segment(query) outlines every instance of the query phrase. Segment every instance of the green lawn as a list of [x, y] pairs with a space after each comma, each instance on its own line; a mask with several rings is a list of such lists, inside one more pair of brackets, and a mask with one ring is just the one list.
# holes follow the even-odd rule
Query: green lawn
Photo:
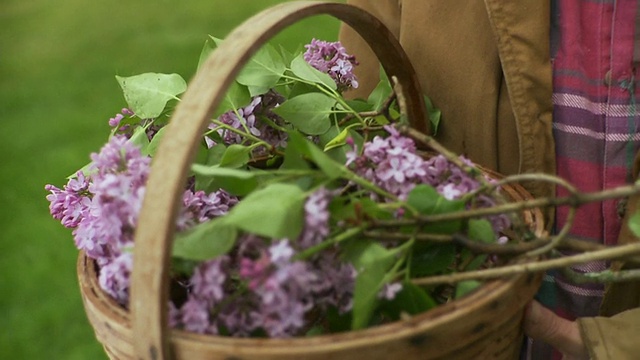
[[[180, 73], [186, 80], [193, 75], [201, 48], [208, 33], [222, 38], [236, 25], [259, 10], [284, 1], [270, 0], [232, 0], [188, 1], [148, 0], [133, 1], [29, 0], [3, 0], [0, 9], [0, 150], [3, 155], [0, 166], [0, 359], [106, 359], [85, 318], [76, 282], [75, 263], [77, 254], [69, 231], [50, 218], [43, 185], [50, 183], [63, 186], [65, 177], [86, 163], [90, 152], [98, 150], [108, 135], [108, 119], [126, 105], [114, 75], [129, 76], [144, 72]], [[332, 39], [337, 38], [338, 22], [324, 17], [318, 17], [293, 26], [277, 37], [277, 42], [290, 49], [313, 38]]]

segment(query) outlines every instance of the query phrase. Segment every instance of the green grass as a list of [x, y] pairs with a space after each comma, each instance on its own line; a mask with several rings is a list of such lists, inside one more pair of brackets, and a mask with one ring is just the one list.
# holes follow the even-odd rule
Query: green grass
[[[276, 0], [192, 1], [181, 2], [164, 0], [124, 1], [38, 0], [3, 0], [0, 12], [0, 95], [0, 285], [0, 359], [106, 359], [86, 319], [78, 290], [75, 271], [76, 252], [69, 231], [50, 218], [43, 185], [50, 183], [62, 186], [66, 177], [86, 163], [90, 152], [98, 150], [106, 139], [108, 132], [107, 120], [126, 105], [114, 75], [128, 76], [146, 72], [180, 73], [187, 80], [193, 75], [206, 34], [223, 37], [235, 26], [259, 10], [281, 2]], [[293, 26], [277, 37], [277, 42], [290, 49], [307, 42], [313, 37], [331, 39], [337, 38], [338, 22], [324, 17], [318, 17]]]

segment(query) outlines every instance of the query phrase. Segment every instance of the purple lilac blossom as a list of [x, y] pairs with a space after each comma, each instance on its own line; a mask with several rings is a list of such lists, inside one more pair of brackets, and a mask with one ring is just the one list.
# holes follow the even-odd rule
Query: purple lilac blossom
[[[283, 96], [272, 90], [264, 94], [255, 96], [248, 105], [235, 111], [231, 110], [221, 115], [218, 120], [227, 125], [244, 132], [248, 131], [252, 135], [262, 140], [271, 146], [277, 148], [283, 148], [286, 146], [288, 137], [287, 133], [279, 130], [270, 125], [265, 119], [267, 119], [278, 126], [284, 126], [284, 120], [271, 110], [280, 105], [285, 99]], [[222, 139], [223, 143], [227, 145], [234, 144], [243, 144], [247, 139], [242, 135], [232, 131], [223, 129], [212, 123], [209, 125], [209, 129], [216, 130]], [[266, 155], [269, 151], [265, 147], [261, 146], [253, 149], [253, 155], [258, 156]], [[205, 137], [207, 144], [210, 148], [217, 143], [209, 137]]]
[[309, 196], [305, 202], [304, 208], [305, 214], [305, 222], [304, 229], [298, 241], [298, 245], [302, 250], [313, 246], [319, 243], [329, 235], [329, 216], [328, 206], [333, 194], [328, 190], [324, 188], [320, 188]]
[[378, 294], [378, 298], [383, 299], [389, 300], [393, 300], [397, 294], [397, 293], [401, 291], [403, 287], [401, 283], [397, 282], [393, 282], [395, 283], [389, 283], [385, 284]]
[[234, 196], [221, 189], [215, 192], [207, 194], [203, 191], [198, 191], [194, 192], [188, 189], [183, 194], [183, 208], [178, 217], [177, 222], [178, 231], [184, 231], [196, 225], [227, 213], [239, 200]]
[[180, 310], [181, 315], [180, 320], [185, 330], [197, 333], [211, 333], [215, 334], [217, 332], [217, 328], [211, 325], [209, 313], [209, 306], [207, 302], [192, 295], [190, 295], [187, 300], [182, 306]]
[[120, 125], [121, 121], [127, 116], [132, 117], [134, 114], [130, 109], [126, 108], [122, 108], [121, 111], [112, 118], [110, 118], [108, 122], [109, 126], [120, 131], [125, 131], [131, 127], [127, 124], [121, 127]]
[[357, 63], [354, 56], [348, 54], [340, 42], [330, 42], [314, 39], [309, 44], [305, 46], [306, 50], [303, 56], [306, 62], [319, 71], [329, 74], [335, 81], [340, 91], [358, 87], [358, 82], [353, 70]]
[[99, 283], [102, 289], [106, 292], [120, 304], [126, 306], [128, 302], [130, 281], [133, 259], [131, 252], [124, 252], [116, 257], [111, 259], [100, 268]]
[[63, 226], [67, 228], [76, 228], [88, 207], [91, 200], [88, 192], [89, 182], [82, 172], [78, 172], [75, 178], [71, 178], [62, 190], [53, 185], [47, 184], [44, 189], [51, 192], [45, 197], [50, 203], [50, 212], [54, 219], [60, 220]]
[[260, 258], [255, 261], [248, 259], [243, 260], [239, 274], [249, 280], [249, 287], [259, 299], [258, 310], [261, 315], [261, 322], [260, 326], [270, 337], [287, 337], [295, 335], [305, 324], [305, 313], [313, 307], [313, 299], [308, 285], [316, 281], [316, 276], [309, 268], [309, 264], [301, 261], [290, 261], [295, 252], [287, 240], [281, 240], [271, 245]]
[[[425, 160], [422, 156], [418, 155], [415, 144], [412, 139], [401, 135], [395, 127], [385, 125], [384, 129], [388, 132], [389, 136], [385, 138], [378, 136], [363, 145], [362, 154], [358, 154], [357, 148], [352, 142], [348, 142], [352, 148], [347, 155], [346, 165], [350, 166], [356, 173], [399, 198], [404, 200], [417, 184], [427, 184], [432, 186], [444, 197], [449, 200], [458, 199], [462, 196], [479, 188], [481, 184], [456, 165], [449, 162], [443, 155], [437, 155]], [[496, 233], [508, 227], [510, 222], [506, 215], [496, 215], [488, 218]], [[475, 206], [482, 207], [493, 206], [496, 202], [486, 195], [480, 195], [475, 198]], [[461, 160], [468, 165], [473, 166], [471, 161], [461, 156]]]
[[[269, 241], [252, 234], [243, 234], [238, 238], [236, 250], [232, 251], [225, 260], [216, 264], [209, 264], [206, 271], [200, 266], [192, 276], [188, 301], [180, 309], [180, 326], [191, 331], [214, 333], [224, 327], [232, 336], [249, 336], [259, 329], [274, 337], [288, 337], [298, 335], [307, 327], [306, 317], [312, 308], [321, 309], [334, 306], [342, 313], [351, 309], [355, 274], [353, 266], [340, 260], [337, 248], [327, 249], [305, 261], [295, 260], [296, 253], [318, 243], [327, 237], [329, 230], [329, 219], [328, 206], [333, 193], [327, 189], [321, 188], [310, 195], [305, 204], [305, 226], [299, 238], [293, 242], [286, 239], [273, 239]], [[244, 292], [232, 302], [220, 300], [234, 295], [235, 290]], [[205, 319], [202, 304], [209, 302], [209, 314], [216, 314]], [[238, 284], [237, 279], [232, 273], [236, 273], [246, 287]]]
[[210, 315], [210, 310], [218, 304], [226, 295], [224, 287], [227, 277], [225, 269], [229, 260], [228, 256], [222, 256], [218, 258], [204, 262], [195, 268], [190, 280], [189, 289], [189, 294], [187, 300], [179, 309], [175, 309], [170, 312], [174, 317], [173, 327], [181, 327], [186, 330], [198, 333], [217, 334], [218, 330], [217, 322]]
[[[132, 260], [130, 250], [133, 245], [133, 235], [145, 190], [145, 184], [149, 174], [150, 158], [141, 154], [140, 149], [128, 141], [125, 135], [114, 135], [99, 152], [91, 155], [92, 162], [87, 168], [86, 173], [80, 171], [62, 189], [46, 184], [45, 189], [51, 193], [46, 197], [50, 202], [50, 213], [66, 227], [73, 229], [73, 238], [78, 249], [85, 251], [86, 255], [96, 260], [100, 269], [99, 282], [102, 288], [122, 305], [126, 306], [128, 299], [129, 276]], [[222, 190], [209, 194], [186, 190], [183, 196], [184, 205], [178, 216], [177, 225], [182, 231], [195, 225], [226, 213], [238, 200]], [[214, 291], [215, 282], [208, 285], [207, 290], [199, 290], [220, 296], [220, 291]]]

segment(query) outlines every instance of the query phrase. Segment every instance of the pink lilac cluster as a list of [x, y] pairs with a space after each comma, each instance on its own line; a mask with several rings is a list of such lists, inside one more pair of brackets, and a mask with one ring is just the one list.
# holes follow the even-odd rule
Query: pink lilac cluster
[[113, 128], [115, 128], [119, 126], [123, 119], [127, 116], [132, 116], [135, 114], [131, 110], [127, 108], [123, 108], [120, 113], [117, 113], [114, 117], [109, 119], [108, 124]]
[[304, 261], [294, 259], [297, 253], [322, 241], [328, 233], [329, 225], [328, 203], [332, 193], [322, 188], [311, 195], [305, 203], [305, 227], [299, 238], [294, 241], [287, 239], [274, 239], [270, 241], [251, 234], [244, 234], [238, 239], [237, 248], [228, 255], [202, 264], [197, 268], [190, 280], [189, 293], [185, 303], [171, 310], [172, 326], [200, 333], [217, 334], [223, 330], [230, 335], [240, 337], [249, 336], [261, 331], [272, 337], [287, 337], [298, 335], [308, 327], [309, 311], [335, 306], [341, 312], [350, 311], [355, 275], [355, 271], [352, 266], [341, 261], [335, 249], [321, 252]]
[[305, 45], [306, 50], [303, 55], [306, 62], [318, 70], [328, 74], [333, 78], [337, 85], [339, 90], [343, 91], [352, 88], [358, 88], [358, 82], [353, 70], [357, 63], [354, 56], [348, 54], [340, 42], [330, 42], [314, 39], [309, 44]]
[[[80, 171], [61, 189], [51, 185], [46, 185], [51, 215], [66, 227], [73, 229], [73, 236], [76, 246], [90, 257], [96, 260], [100, 268], [99, 282], [102, 288], [121, 304], [126, 305], [128, 301], [129, 278], [132, 265], [132, 256], [133, 238], [149, 172], [151, 159], [145, 155], [123, 135], [116, 135], [98, 152], [91, 155], [91, 163], [85, 172]], [[178, 227], [184, 229], [225, 213], [238, 200], [222, 191], [210, 194], [186, 190], [183, 197], [184, 205], [178, 220]]]
[[[225, 113], [219, 117], [219, 121], [231, 127], [245, 132], [247, 131], [252, 135], [264, 141], [274, 148], [285, 148], [288, 136], [286, 132], [280, 131], [269, 124], [269, 121], [278, 126], [284, 126], [284, 120], [271, 111], [285, 101], [284, 97], [276, 92], [272, 90], [264, 94], [253, 97], [249, 105], [236, 110], [232, 110]], [[224, 144], [241, 144], [246, 141], [246, 137], [240, 134], [227, 129], [220, 128], [215, 124], [209, 124], [209, 129], [216, 130], [222, 139]], [[259, 147], [252, 152], [256, 156], [266, 155], [267, 148]], [[209, 147], [215, 145], [215, 142], [207, 136], [206, 140]]]
[[[356, 173], [401, 199], [405, 199], [417, 184], [427, 184], [432, 186], [444, 197], [449, 200], [457, 199], [479, 188], [481, 184], [462, 169], [450, 162], [444, 156], [439, 155], [426, 159], [419, 155], [413, 140], [400, 134], [394, 126], [385, 126], [385, 130], [390, 135], [386, 137], [377, 136], [363, 145], [362, 154], [359, 154], [352, 142], [352, 150], [347, 153], [347, 163]], [[496, 215], [489, 218], [496, 233], [508, 227], [510, 223], [507, 215]], [[495, 201], [488, 196], [481, 195], [474, 198], [474, 207], [487, 207], [495, 205]], [[471, 161], [461, 156], [461, 160], [468, 165], [473, 166]]]
[[125, 136], [127, 138], [131, 138], [135, 130], [143, 126], [148, 139], [151, 140], [162, 127], [164, 125], [158, 125], [153, 123], [155, 119], [142, 119], [139, 124], [123, 123], [123, 121], [128, 117], [134, 117], [135, 113], [131, 110], [127, 108], [123, 108], [120, 113], [117, 113], [114, 117], [109, 119], [109, 126], [113, 128], [113, 133]]

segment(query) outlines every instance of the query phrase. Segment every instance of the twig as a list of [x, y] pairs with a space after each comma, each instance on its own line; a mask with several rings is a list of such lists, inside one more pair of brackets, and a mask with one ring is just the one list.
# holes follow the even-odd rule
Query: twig
[[491, 279], [527, 273], [534, 273], [546, 271], [551, 269], [560, 268], [583, 263], [600, 260], [612, 260], [640, 254], [640, 242], [626, 245], [608, 247], [604, 249], [560, 258], [531, 262], [521, 263], [482, 270], [457, 273], [452, 274], [412, 279], [413, 284], [422, 286], [442, 284], [451, 284], [467, 280], [476, 280]]
[[570, 196], [558, 198], [540, 198], [515, 202], [484, 208], [478, 208], [446, 213], [430, 215], [422, 215], [415, 218], [409, 219], [379, 220], [374, 222], [372, 227], [383, 228], [388, 227], [409, 226], [419, 224], [426, 224], [447, 221], [481, 217], [511, 212], [519, 212], [528, 209], [552, 206], [557, 206], [568, 205], [573, 207], [577, 207], [590, 202], [597, 202], [605, 200], [624, 197], [640, 193], [640, 183], [632, 185], [622, 186], [615, 188], [592, 193], [580, 193]]
[[640, 269], [633, 269], [616, 271], [608, 270], [598, 272], [580, 273], [568, 267], [562, 269], [563, 274], [573, 283], [579, 284], [594, 283], [608, 283], [640, 280]]
[[451, 235], [443, 234], [421, 233], [404, 233], [394, 232], [372, 231], [366, 231], [362, 234], [366, 237], [382, 241], [408, 241], [414, 239], [417, 241], [427, 241], [437, 243], [449, 243], [453, 241], [453, 237]]
[[[388, 98], [382, 103], [380, 109], [373, 111], [359, 112], [358, 116], [362, 118], [367, 118], [369, 117], [374, 118], [381, 115], [388, 119], [391, 123], [392, 119], [390, 113], [390, 109], [391, 105], [396, 98], [396, 95], [393, 91]], [[350, 120], [356, 117], [356, 115], [349, 113], [340, 121], [339, 126], [343, 125]]]
[[[488, 186], [495, 187], [499, 187], [510, 183], [530, 180], [541, 181], [546, 181], [565, 188], [573, 197], [579, 194], [578, 189], [574, 186], [566, 181], [556, 176], [552, 176], [547, 174], [534, 174], [529, 173], [525, 174], [519, 174], [505, 177]], [[557, 247], [568, 234], [574, 222], [577, 206], [572, 206], [569, 210], [565, 223], [559, 232], [554, 236], [550, 238], [547, 244], [539, 248], [534, 249], [526, 254], [527, 257], [537, 257], [548, 252]]]

